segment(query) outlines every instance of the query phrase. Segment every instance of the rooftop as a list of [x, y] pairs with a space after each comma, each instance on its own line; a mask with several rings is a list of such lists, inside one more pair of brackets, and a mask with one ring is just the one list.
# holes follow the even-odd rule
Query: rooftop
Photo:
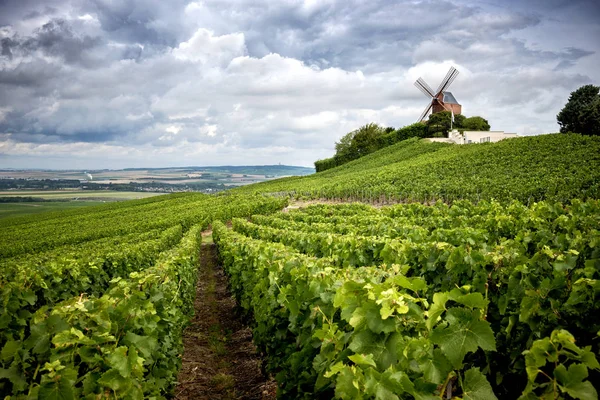
[[443, 102], [446, 103], [455, 104], [459, 104], [451, 92], [443, 92]]

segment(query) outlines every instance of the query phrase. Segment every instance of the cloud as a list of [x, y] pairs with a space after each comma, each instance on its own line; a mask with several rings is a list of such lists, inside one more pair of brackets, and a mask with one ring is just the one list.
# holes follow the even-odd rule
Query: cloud
[[[331, 155], [335, 141], [344, 134], [370, 121], [397, 127], [416, 121], [427, 101], [412, 83], [420, 75], [435, 88], [452, 64], [461, 72], [451, 88], [467, 115], [481, 115], [489, 119], [493, 128], [529, 134], [556, 131], [555, 115], [576, 87], [600, 80], [597, 67], [599, 44], [579, 35], [596, 33], [597, 27], [588, 21], [596, 7], [586, 2], [555, 2], [570, 19], [564, 20], [542, 1], [529, 10], [520, 3], [433, 1], [398, 2], [394, 1], [289, 0], [275, 3], [264, 0], [219, 1], [95, 0], [41, 2], [8, 0], [0, 6], [0, 166], [7, 167], [21, 163], [37, 166], [66, 165], [70, 155], [77, 164], [88, 158], [95, 168], [102, 165], [102, 156], [111, 153], [111, 162], [141, 166], [292, 162], [309, 166], [315, 159]], [[561, 28], [573, 35], [574, 41], [556, 34]], [[580, 32], [572, 33], [573, 21], [581, 20]], [[541, 39], [554, 36], [559, 44]]]

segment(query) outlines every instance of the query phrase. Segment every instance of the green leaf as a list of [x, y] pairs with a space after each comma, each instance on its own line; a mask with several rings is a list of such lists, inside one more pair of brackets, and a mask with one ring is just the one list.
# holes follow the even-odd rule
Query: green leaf
[[395, 331], [395, 323], [394, 319], [383, 319], [380, 312], [380, 308], [376, 305], [371, 303], [366, 303], [363, 307], [368, 326], [370, 330], [376, 333], [380, 333], [384, 332], [389, 333]]
[[451, 364], [441, 351], [440, 349], [436, 348], [433, 352], [433, 358], [428, 360], [420, 366], [423, 372], [424, 378], [428, 381], [436, 384], [440, 384], [444, 381], [448, 374], [452, 369]]
[[6, 363], [11, 361], [14, 357], [15, 353], [21, 348], [21, 342], [19, 341], [8, 341], [3, 347], [1, 352], [0, 355], [2, 359], [2, 361]]
[[13, 386], [13, 390], [24, 390], [27, 386], [27, 381], [24, 377], [22, 373], [18, 370], [16, 366], [12, 366], [11, 368], [7, 369], [0, 368], [0, 379], [7, 379], [11, 382]]
[[326, 378], [330, 378], [335, 375], [339, 373], [340, 371], [344, 369], [345, 365], [340, 361], [333, 365], [324, 375]]
[[125, 346], [121, 346], [113, 351], [108, 358], [108, 364], [114, 369], [118, 371], [124, 378], [128, 378], [131, 374], [131, 366], [129, 362], [127, 354], [128, 348]]
[[476, 400], [497, 400], [497, 398], [493, 392], [491, 386], [485, 376], [476, 368], [472, 368], [465, 372], [464, 380], [462, 383], [463, 399]]
[[51, 380], [41, 384], [39, 390], [38, 395], [40, 399], [57, 400], [67, 400], [76, 399], [77, 397], [75, 393], [73, 384], [69, 382], [62, 379], [57, 380], [59, 381]]
[[128, 388], [131, 384], [131, 380], [126, 378], [122, 376], [119, 370], [115, 369], [110, 369], [102, 375], [98, 381], [98, 384], [109, 388], [116, 392], [118, 392]]
[[426, 323], [429, 330], [431, 330], [436, 323], [438, 319], [446, 309], [445, 305], [448, 301], [449, 297], [447, 293], [435, 293], [433, 296], [433, 303], [429, 309], [428, 314], [428, 318]]
[[450, 361], [455, 368], [460, 368], [463, 360], [467, 353], [476, 351], [479, 346], [484, 350], [496, 350], [494, 335], [489, 323], [480, 319], [479, 311], [475, 310], [471, 311], [463, 308], [452, 308], [446, 313], [446, 318], [449, 323], [447, 327], [439, 326], [432, 332], [431, 339], [433, 343], [439, 345], [443, 353]]
[[559, 384], [560, 389], [576, 399], [589, 400], [594, 400], [598, 399], [598, 395], [590, 381], [584, 381], [588, 376], [588, 372], [587, 367], [582, 364], [571, 364], [567, 370], [563, 364], [559, 364], [554, 370], [554, 374]]
[[355, 381], [355, 375], [350, 367], [346, 366], [338, 375], [336, 382], [335, 394], [337, 398], [346, 399], [357, 399], [361, 398], [361, 394], [358, 387], [357, 383]]
[[376, 363], [373, 359], [373, 354], [364, 355], [362, 354], [355, 354], [348, 357], [351, 361], [358, 365], [366, 365], [374, 367], [376, 367]]
[[385, 349], [385, 337], [374, 333], [369, 330], [364, 330], [353, 334], [351, 340], [349, 347], [354, 353], [363, 354], [372, 354], [376, 359], [380, 353]]
[[401, 387], [399, 388], [390, 387], [386, 385], [382, 378], [382, 374], [372, 369], [369, 369], [366, 375], [365, 388], [366, 394], [374, 396], [376, 400], [399, 400], [399, 397], [394, 393], [398, 388], [397, 392], [402, 393]]
[[123, 339], [123, 343], [129, 346], [133, 345], [142, 355], [146, 360], [152, 359], [152, 355], [158, 346], [156, 338], [148, 336], [143, 336], [128, 332]]
[[480, 293], [470, 293], [458, 297], [454, 299], [457, 302], [471, 308], [477, 308], [484, 309], [487, 307], [488, 301], [484, 299], [483, 295]]
[[365, 325], [367, 321], [366, 316], [366, 311], [361, 307], [359, 307], [355, 309], [355, 310], [352, 314], [352, 316], [349, 321], [349, 324], [356, 329], [360, 329]]

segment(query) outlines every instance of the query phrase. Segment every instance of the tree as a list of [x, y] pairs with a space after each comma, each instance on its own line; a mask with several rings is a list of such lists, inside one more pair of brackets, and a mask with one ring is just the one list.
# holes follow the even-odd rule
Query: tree
[[466, 119], [466, 118], [464, 115], [460, 114], [455, 114], [454, 117], [453, 128], [462, 128]]
[[600, 135], [600, 87], [591, 84], [583, 86], [571, 93], [567, 103], [557, 116], [557, 120], [560, 127], [560, 133], [574, 132], [585, 135]]
[[479, 116], [474, 116], [469, 118], [465, 118], [463, 122], [461, 127], [465, 130], [480, 131], [490, 131], [490, 126], [487, 120]]
[[430, 137], [439, 132], [443, 132], [446, 137], [451, 125], [451, 113], [448, 111], [440, 111], [442, 112], [432, 113], [429, 117], [427, 122], [428, 130], [428, 134]]
[[351, 149], [351, 153], [361, 157], [374, 151], [378, 150], [378, 143], [377, 138], [385, 134], [385, 129], [374, 123], [370, 123], [363, 126], [357, 130], [352, 140]]
[[369, 123], [343, 136], [335, 145], [336, 153], [334, 157], [338, 161], [338, 165], [363, 156], [379, 149], [379, 141], [376, 139], [385, 134], [386, 129], [374, 123]]
[[339, 141], [335, 143], [336, 155], [340, 157], [344, 157], [348, 156], [351, 150], [352, 141], [357, 130], [348, 133], [342, 137]]

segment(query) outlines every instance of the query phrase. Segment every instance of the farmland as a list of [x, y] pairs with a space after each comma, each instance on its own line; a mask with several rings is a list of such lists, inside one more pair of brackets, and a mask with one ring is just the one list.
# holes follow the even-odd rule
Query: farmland
[[[256, 215], [249, 220], [236, 218], [230, 231], [221, 223], [216, 223], [213, 232], [239, 303], [255, 320], [255, 341], [269, 357], [268, 367], [277, 373], [282, 395], [287, 398], [317, 397], [322, 398], [422, 398], [441, 393], [461, 393], [466, 398], [536, 398], [561, 393], [595, 393], [591, 383], [597, 381], [599, 368], [597, 334], [600, 327], [600, 310], [593, 300], [599, 270], [600, 202], [595, 200], [566, 204], [541, 202], [529, 207], [514, 202], [506, 207], [496, 202], [458, 202], [450, 206], [440, 202], [431, 206], [412, 203], [376, 209], [361, 204], [320, 206], [266, 216]], [[567, 371], [580, 371], [577, 382], [566, 376]], [[594, 378], [586, 381], [589, 370]]]
[[[218, 326], [210, 300], [204, 310], [194, 306], [197, 294], [213, 300], [215, 292], [197, 292], [198, 276], [213, 282], [219, 263], [227, 275], [229, 288], [250, 328], [265, 370], [276, 382], [279, 398], [472, 399], [597, 398], [600, 315], [597, 299], [600, 289], [600, 140], [573, 135], [550, 135], [489, 144], [454, 146], [411, 139], [318, 174], [280, 179], [238, 188], [216, 195], [183, 193], [4, 219], [0, 235], [1, 294], [0, 313], [0, 394], [17, 398], [169, 398], [179, 394], [178, 372], [191, 356], [184, 356], [184, 330], [195, 312]], [[230, 341], [225, 333], [209, 341], [201, 335], [185, 339], [210, 342], [215, 350], [182, 369], [190, 373], [209, 360], [216, 366]], [[211, 230], [214, 243], [204, 244], [219, 255], [212, 262], [199, 258], [203, 236]], [[280, 211], [295, 199], [346, 204], [318, 204]], [[220, 365], [219, 374], [224, 382], [235, 379], [220, 373], [228, 369]]]

